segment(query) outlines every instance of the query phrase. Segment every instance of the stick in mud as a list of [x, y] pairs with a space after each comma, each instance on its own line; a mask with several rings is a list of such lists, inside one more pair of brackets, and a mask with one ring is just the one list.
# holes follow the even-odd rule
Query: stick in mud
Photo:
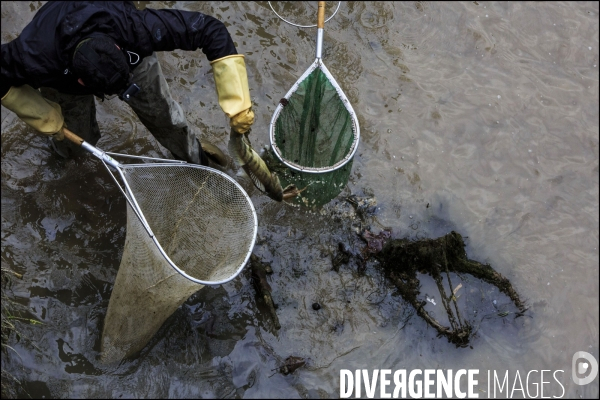
[[268, 266], [261, 262], [257, 255], [251, 254], [250, 259], [250, 263], [252, 275], [252, 280], [258, 297], [262, 299], [267, 307], [275, 328], [280, 330], [281, 326], [276, 313], [274, 303], [271, 294], [272, 290], [266, 278]]

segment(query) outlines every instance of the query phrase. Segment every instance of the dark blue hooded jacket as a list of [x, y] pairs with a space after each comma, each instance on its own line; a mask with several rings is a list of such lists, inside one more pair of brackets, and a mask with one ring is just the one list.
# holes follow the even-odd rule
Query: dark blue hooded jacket
[[202, 49], [209, 61], [237, 53], [231, 37], [224, 24], [213, 17], [197, 12], [168, 9], [153, 9], [137, 10], [132, 2], [112, 2], [90, 1], [82, 2], [60, 1], [50, 1], [42, 6], [33, 19], [16, 39], [1, 46], [1, 69], [0, 96], [4, 96], [12, 86], [27, 84], [35, 88], [50, 87], [69, 94], [93, 94], [91, 90], [77, 83], [78, 78], [71, 71], [71, 62], [75, 48], [81, 40], [92, 33], [100, 32], [112, 37], [120, 48], [138, 54], [142, 59], [156, 51], [191, 50]]

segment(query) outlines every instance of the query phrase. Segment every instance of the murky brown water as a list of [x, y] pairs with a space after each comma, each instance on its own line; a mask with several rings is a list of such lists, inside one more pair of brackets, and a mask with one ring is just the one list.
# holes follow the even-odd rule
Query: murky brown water
[[[29, 340], [10, 343], [20, 355], [2, 359], [12, 374], [23, 380], [32, 397], [339, 397], [340, 369], [479, 369], [479, 396], [488, 398], [488, 371], [508, 372], [511, 389], [518, 371], [523, 379], [530, 370], [558, 370], [559, 385], [547, 372], [543, 396], [564, 396], [598, 398], [598, 378], [586, 387], [572, 383], [572, 354], [585, 350], [598, 359], [598, 254], [599, 198], [598, 3], [448, 2], [348, 2], [325, 27], [324, 60], [359, 114], [362, 137], [348, 185], [341, 196], [374, 194], [378, 203], [375, 217], [381, 225], [391, 227], [395, 237], [435, 237], [454, 229], [466, 236], [468, 257], [489, 263], [508, 278], [531, 306], [527, 318], [471, 317], [479, 328], [470, 348], [458, 348], [435, 335], [385, 283], [372, 265], [362, 277], [348, 265], [333, 273], [328, 252], [352, 236], [348, 225], [331, 217], [351, 206], [335, 201], [318, 213], [275, 203], [246, 184], [257, 209], [260, 227], [255, 253], [273, 265], [274, 275], [270, 278], [282, 328], [273, 331], [264, 309], [256, 304], [248, 273], [221, 287], [202, 289], [174, 314], [137, 358], [109, 371], [97, 361], [102, 322], [122, 252], [125, 234], [125, 201], [106, 171], [92, 156], [67, 163], [54, 158], [46, 141], [2, 108], [2, 263], [25, 275], [13, 284], [14, 295], [43, 326], [19, 325]], [[314, 59], [315, 29], [299, 29], [277, 19], [266, 2], [146, 2], [152, 8], [171, 7], [210, 13], [226, 22], [240, 52], [245, 53], [256, 116], [253, 132], [255, 148], [268, 143], [268, 125], [276, 104]], [[172, 92], [198, 133], [226, 151], [228, 138], [227, 121], [218, 107], [210, 67], [202, 52], [176, 52], [161, 55]], [[154, 156], [167, 155], [123, 103], [115, 100], [99, 103], [98, 119], [104, 135], [98, 146], [107, 151]], [[2, 2], [2, 43], [14, 39], [43, 2]], [[507, 306], [508, 298], [473, 282], [471, 295], [490, 316]], [[281, 15], [301, 24], [313, 24], [317, 2], [273, 5]], [[286, 377], [274, 371], [289, 354], [309, 359], [307, 366]], [[440, 301], [427, 309], [441, 314]], [[311, 308], [315, 301], [324, 307], [317, 312]], [[430, 283], [423, 291], [434, 297]]]

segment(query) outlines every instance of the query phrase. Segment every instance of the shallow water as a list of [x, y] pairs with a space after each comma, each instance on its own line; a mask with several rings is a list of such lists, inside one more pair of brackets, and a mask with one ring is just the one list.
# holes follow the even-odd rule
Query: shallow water
[[[599, 224], [598, 3], [462, 2], [344, 2], [336, 16], [326, 24], [323, 59], [358, 113], [362, 137], [347, 187], [339, 197], [321, 210], [300, 209], [271, 201], [238, 176], [258, 209], [259, 233], [254, 253], [272, 265], [271, 285], [282, 329], [274, 331], [265, 308], [256, 302], [248, 271], [224, 286], [203, 289], [189, 299], [164, 325], [138, 357], [110, 370], [97, 361], [101, 328], [125, 239], [125, 201], [102, 166], [92, 156], [66, 162], [54, 158], [46, 141], [2, 107], [2, 263], [25, 276], [13, 282], [12, 293], [42, 325], [19, 325], [24, 338], [11, 344], [19, 356], [3, 357], [3, 367], [22, 380], [30, 397], [339, 397], [340, 369], [479, 369], [477, 392], [481, 398], [494, 397], [488, 388], [488, 373], [507, 374], [512, 389], [518, 372], [524, 382], [528, 371], [551, 370], [543, 378], [533, 373], [529, 384], [545, 381], [543, 396], [598, 398], [598, 379], [582, 387], [571, 380], [573, 353], [584, 350], [598, 359], [598, 228]], [[509, 300], [491, 287], [472, 281], [463, 281], [464, 303], [484, 314], [470, 317], [478, 329], [469, 348], [458, 348], [437, 336], [385, 282], [373, 264], [360, 276], [352, 264], [331, 272], [331, 255], [339, 241], [362, 247], [343, 215], [352, 214], [352, 207], [342, 199], [351, 194], [377, 198], [372, 230], [391, 227], [394, 237], [436, 237], [455, 229], [466, 237], [468, 258], [488, 263], [509, 279], [531, 306], [526, 316], [514, 320]], [[240, 52], [245, 53], [256, 119], [252, 134], [254, 147], [267, 145], [269, 120], [279, 100], [314, 59], [315, 29], [300, 29], [282, 22], [265, 2], [138, 2], [153, 8], [172, 7], [215, 15], [227, 24]], [[201, 51], [161, 54], [163, 70], [194, 131], [226, 151], [228, 138], [227, 122], [217, 103], [210, 66]], [[97, 146], [107, 151], [163, 157], [168, 155], [120, 100], [98, 103], [98, 119], [104, 136]], [[37, 2], [2, 2], [2, 43], [14, 39], [42, 4]], [[272, 3], [279, 14], [299, 24], [314, 24], [315, 3]], [[307, 358], [308, 365], [287, 376], [275, 372], [289, 355]], [[442, 319], [443, 310], [433, 284], [424, 279], [423, 293], [438, 299], [426, 307]], [[512, 315], [503, 319], [495, 313], [507, 309]], [[323, 307], [313, 311], [314, 301]]]

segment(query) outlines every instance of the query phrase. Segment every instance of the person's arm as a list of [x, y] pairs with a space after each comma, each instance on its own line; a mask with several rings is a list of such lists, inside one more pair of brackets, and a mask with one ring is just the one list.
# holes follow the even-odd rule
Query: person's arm
[[157, 10], [147, 9], [138, 13], [143, 20], [143, 26], [152, 43], [153, 51], [168, 51], [176, 49], [189, 50], [201, 49], [206, 55], [212, 66], [220, 106], [229, 118], [231, 127], [239, 133], [247, 133], [254, 121], [254, 115], [251, 109], [251, 102], [244, 56], [238, 53], [227, 29], [223, 23], [213, 17], [197, 12], [190, 12], [178, 10]]
[[21, 86], [26, 83], [27, 83], [24, 77], [24, 69], [20, 63], [20, 59], [18, 50], [14, 42], [11, 42], [0, 45], [0, 49], [1, 56], [0, 63], [1, 69], [0, 92], [0, 98], [4, 98], [12, 86]]
[[1, 104], [18, 115], [20, 119], [44, 135], [52, 136], [58, 140], [62, 140], [64, 137], [63, 129], [64, 123], [60, 105], [44, 98], [39, 91], [28, 85], [24, 85], [17, 87], [11, 86], [8, 91], [1, 99]]
[[211, 16], [198, 12], [192, 12], [180, 10], [162, 9], [146, 9], [135, 13], [135, 29], [138, 42], [150, 40], [153, 51], [171, 51], [176, 49], [187, 50], [194, 50], [201, 49], [210, 62], [226, 56], [237, 54], [237, 50], [227, 29], [222, 22]]
[[8, 92], [11, 86], [9, 83], [3, 80], [0, 83], [0, 98], [4, 98]]
[[60, 141], [64, 138], [62, 129], [65, 125], [60, 106], [56, 103], [45, 99], [39, 91], [26, 84], [23, 76], [15, 46], [10, 43], [1, 45], [1, 74], [2, 78], [0, 84], [1, 104], [19, 116], [19, 118], [42, 134], [54, 137]]

